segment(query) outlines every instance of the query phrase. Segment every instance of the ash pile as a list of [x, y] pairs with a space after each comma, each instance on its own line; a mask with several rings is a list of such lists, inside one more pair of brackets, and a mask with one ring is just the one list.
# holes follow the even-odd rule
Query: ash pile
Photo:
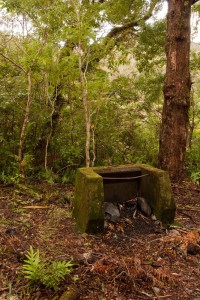
[[[115, 225], [122, 225], [119, 227], [125, 229], [127, 225], [131, 225], [137, 230], [145, 230], [145, 226], [147, 231], [152, 231], [156, 233], [161, 233], [162, 230], [160, 222], [156, 218], [154, 214], [153, 216], [152, 210], [148, 203], [146, 199], [142, 197], [137, 197], [132, 199], [128, 200], [122, 204], [121, 203], [115, 204], [117, 203], [106, 202], [104, 203], [105, 217], [105, 223], [104, 225], [105, 229], [113, 229]], [[139, 228], [141, 224], [142, 228]]]

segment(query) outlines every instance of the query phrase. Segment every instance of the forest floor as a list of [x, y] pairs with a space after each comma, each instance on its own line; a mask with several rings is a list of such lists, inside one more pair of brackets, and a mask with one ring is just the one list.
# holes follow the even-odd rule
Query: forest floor
[[[24, 186], [13, 187], [0, 184], [0, 299], [21, 300], [64, 299], [115, 300], [161, 299], [200, 300], [200, 254], [199, 247], [200, 221], [200, 187], [186, 182], [182, 184], [173, 184], [172, 187], [177, 206], [176, 221], [182, 224], [182, 227], [173, 227], [169, 230], [164, 229], [156, 222], [137, 211], [133, 214], [124, 215], [118, 224], [109, 224], [104, 233], [96, 235], [82, 234], [78, 232], [75, 222], [71, 216], [71, 201], [74, 189], [73, 185], [49, 184], [45, 182], [38, 182], [28, 188]], [[56, 291], [40, 285], [30, 286], [28, 281], [22, 273], [22, 266], [27, 252], [31, 245], [36, 252], [38, 248], [42, 256], [49, 260], [63, 261], [73, 259], [74, 265], [73, 271]], [[71, 291], [71, 297], [67, 296], [67, 291]]]

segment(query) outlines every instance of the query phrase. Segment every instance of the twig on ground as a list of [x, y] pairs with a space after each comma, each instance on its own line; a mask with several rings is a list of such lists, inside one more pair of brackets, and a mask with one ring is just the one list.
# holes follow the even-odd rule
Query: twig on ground
[[[196, 222], [193, 218], [193, 217], [188, 214], [184, 212], [180, 211], [180, 213], [186, 216], [194, 223], [198, 225], [200, 224], [200, 223]], [[185, 209], [176, 208], [179, 210], [183, 210]]]
[[173, 188], [182, 189], [186, 190], [191, 191], [191, 190], [196, 192], [200, 192], [200, 189], [199, 188], [195, 188], [189, 187], [190, 188], [180, 186], [172, 185]]
[[4, 287], [6, 288], [0, 288], [0, 292], [3, 292], [9, 290], [9, 287]]
[[166, 295], [160, 296], [161, 295], [157, 296], [153, 299], [167, 298], [173, 296], [171, 295]]
[[128, 275], [130, 275], [130, 273], [127, 265], [124, 259], [122, 258], [123, 263], [127, 271]]
[[116, 275], [112, 281], [114, 281], [118, 278], [123, 274], [127, 275], [128, 274], [124, 271], [120, 272], [117, 276]]
[[190, 207], [192, 208], [186, 207], [177, 207], [177, 210], [182, 210], [191, 211], [200, 212], [200, 209], [194, 208]]
[[148, 292], [142, 291], [138, 291], [138, 290], [136, 291], [152, 299], [152, 295], [147, 293]]

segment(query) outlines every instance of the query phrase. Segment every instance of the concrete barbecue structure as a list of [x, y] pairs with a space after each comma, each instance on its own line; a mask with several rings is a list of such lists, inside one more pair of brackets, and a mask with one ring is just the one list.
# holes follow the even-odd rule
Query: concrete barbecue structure
[[175, 202], [172, 195], [170, 180], [167, 172], [145, 164], [127, 164], [129, 165], [124, 165], [100, 167], [91, 167], [79, 168], [77, 171], [75, 183], [75, 197], [73, 203], [73, 214], [76, 220], [78, 227], [81, 232], [94, 233], [102, 232], [104, 229], [104, 202], [119, 203], [123, 203], [138, 196], [144, 197], [147, 201], [157, 219], [161, 221], [163, 226], [166, 227], [171, 224], [174, 220], [176, 208]]

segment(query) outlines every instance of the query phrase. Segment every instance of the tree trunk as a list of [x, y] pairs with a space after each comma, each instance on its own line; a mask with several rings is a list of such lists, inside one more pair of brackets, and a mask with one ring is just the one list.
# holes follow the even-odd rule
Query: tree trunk
[[190, 102], [191, 100], [190, 108], [190, 112], [191, 118], [189, 126], [189, 130], [188, 137], [187, 146], [190, 150], [192, 147], [193, 131], [194, 131], [195, 125], [195, 106], [194, 95], [194, 91], [191, 92]]
[[186, 177], [185, 156], [187, 142], [189, 121], [190, 93], [191, 87], [191, 83], [189, 65], [190, 41], [190, 21], [192, 0], [168, 0], [167, 30], [166, 43], [166, 54], [167, 58], [166, 75], [164, 90], [164, 103], [162, 115], [162, 121], [160, 139], [159, 162], [159, 166], [163, 169], [168, 171], [172, 180], [180, 180]]
[[31, 102], [32, 100], [31, 95], [32, 85], [31, 72], [29, 69], [28, 74], [28, 91], [26, 107], [25, 112], [24, 119], [21, 131], [19, 143], [18, 154], [19, 165], [20, 173], [23, 177], [25, 176], [24, 171], [23, 151], [23, 145], [26, 132], [27, 126], [29, 119]]
[[85, 122], [86, 136], [85, 149], [85, 153], [86, 167], [90, 167], [90, 151], [91, 129], [91, 125], [90, 106], [90, 102], [88, 98], [88, 89], [86, 75], [87, 70], [88, 66], [88, 60], [87, 58], [84, 62], [83, 57], [84, 52], [82, 48], [82, 44], [83, 24], [83, 15], [81, 15], [81, 2], [77, 1], [72, 1], [76, 13], [77, 21], [77, 27], [79, 36], [79, 40], [77, 45], [78, 63], [80, 80], [81, 90], [82, 99], [84, 110]]
[[[56, 101], [55, 99], [57, 98], [57, 94], [56, 93], [56, 97], [51, 100], [50, 99], [50, 103], [52, 110], [50, 118], [50, 131], [48, 135], [47, 134], [45, 149], [45, 156], [44, 161], [45, 169], [47, 172], [48, 166], [48, 150], [50, 141], [52, 136], [53, 130], [53, 116], [55, 112], [55, 101]], [[57, 91], [57, 88], [56, 89]]]
[[83, 65], [82, 61], [81, 52], [81, 48], [79, 45], [79, 52], [78, 50], [79, 60], [79, 70], [80, 80], [81, 86], [82, 98], [84, 109], [85, 118], [86, 126], [86, 136], [85, 151], [86, 167], [89, 167], [90, 165], [90, 144], [91, 134], [90, 130], [91, 126], [90, 107], [90, 102], [89, 104], [88, 96], [87, 81], [85, 75], [85, 74], [82, 70]]
[[[62, 93], [62, 85], [60, 84], [54, 88], [54, 93], [53, 93], [51, 101], [53, 102], [53, 109], [50, 118], [44, 125], [42, 129], [41, 128], [42, 132], [41, 137], [37, 144], [35, 148], [35, 161], [37, 165], [39, 165], [44, 164], [46, 169], [47, 167], [47, 158], [48, 160], [47, 154], [49, 146], [50, 140], [54, 137], [59, 120], [62, 108], [66, 101], [63, 96]], [[49, 159], [48, 165], [49, 167], [53, 166], [53, 159]]]
[[95, 128], [96, 130], [94, 123], [92, 126], [91, 124], [92, 138], [92, 151], [93, 157], [92, 162], [92, 166], [93, 168], [96, 160], [96, 154], [95, 139]]

